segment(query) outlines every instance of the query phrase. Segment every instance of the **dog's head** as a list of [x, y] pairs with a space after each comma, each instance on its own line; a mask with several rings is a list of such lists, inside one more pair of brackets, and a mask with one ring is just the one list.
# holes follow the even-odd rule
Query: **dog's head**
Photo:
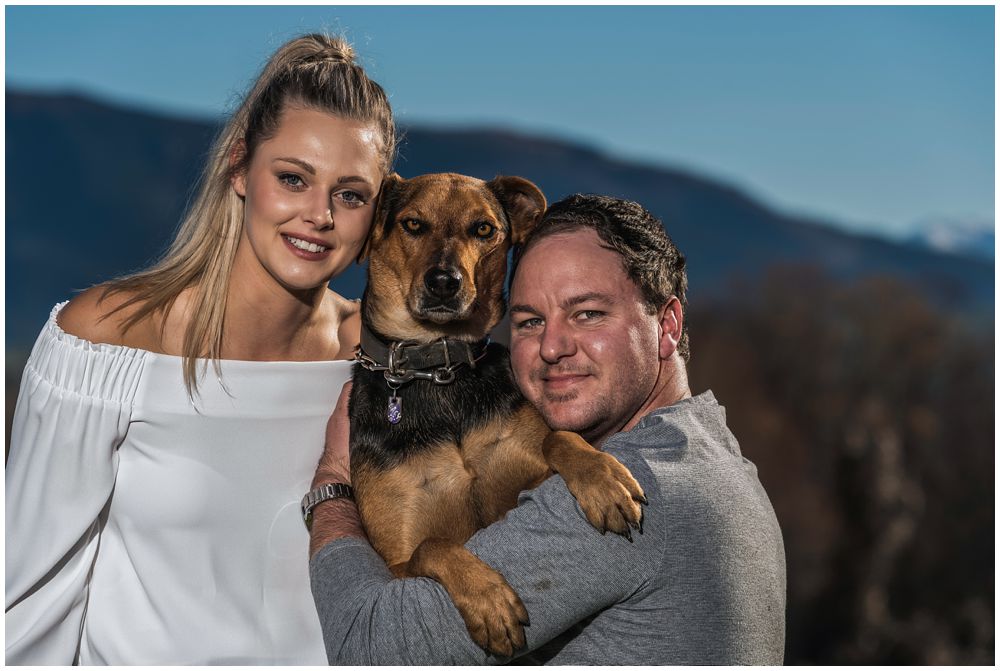
[[444, 337], [468, 340], [479, 340], [502, 318], [505, 307], [503, 297], [507, 253], [511, 246], [522, 241], [544, 213], [546, 203], [542, 192], [532, 183], [519, 177], [498, 177], [488, 182], [459, 174], [443, 173], [404, 179], [393, 173], [383, 182], [378, 209], [362, 258], [370, 258], [364, 317], [372, 328], [386, 337], [424, 342]]

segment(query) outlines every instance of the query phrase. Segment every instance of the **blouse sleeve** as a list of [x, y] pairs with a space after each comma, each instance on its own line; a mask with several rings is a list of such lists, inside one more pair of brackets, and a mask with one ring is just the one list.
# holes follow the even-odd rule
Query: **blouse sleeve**
[[90, 343], [63, 332], [55, 321], [62, 304], [56, 306], [37, 340], [25, 368], [14, 416], [6, 475], [6, 664], [73, 664], [78, 651], [87, 598], [90, 573], [99, 547], [101, 514], [110, 499], [117, 471], [117, 450], [128, 427], [132, 404], [146, 351]]

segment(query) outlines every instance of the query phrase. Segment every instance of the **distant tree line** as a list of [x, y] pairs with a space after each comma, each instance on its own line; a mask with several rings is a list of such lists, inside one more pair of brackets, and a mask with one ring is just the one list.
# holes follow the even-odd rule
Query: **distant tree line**
[[890, 278], [873, 278], [844, 285], [809, 267], [774, 268], [762, 281], [735, 285], [726, 301], [694, 306], [690, 315], [692, 390], [714, 389], [746, 456], [756, 464], [783, 529], [788, 565], [787, 657], [788, 664], [994, 664], [994, 332], [936, 309], [916, 291]]

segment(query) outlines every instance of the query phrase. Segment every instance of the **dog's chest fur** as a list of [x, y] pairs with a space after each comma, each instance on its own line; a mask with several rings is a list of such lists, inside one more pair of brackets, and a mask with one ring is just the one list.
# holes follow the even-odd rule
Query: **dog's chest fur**
[[352, 462], [385, 470], [398, 466], [411, 457], [443, 443], [451, 443], [461, 447], [464, 438], [470, 433], [502, 418], [509, 417], [526, 402], [514, 384], [507, 349], [495, 343], [489, 345], [485, 355], [474, 369], [464, 366], [456, 370], [456, 378], [452, 383], [440, 385], [428, 380], [414, 380], [401, 386], [395, 393], [402, 401], [402, 418], [397, 424], [389, 423], [387, 416], [389, 400], [393, 394], [381, 371], [369, 371], [356, 364], [354, 372], [354, 386], [351, 399]]

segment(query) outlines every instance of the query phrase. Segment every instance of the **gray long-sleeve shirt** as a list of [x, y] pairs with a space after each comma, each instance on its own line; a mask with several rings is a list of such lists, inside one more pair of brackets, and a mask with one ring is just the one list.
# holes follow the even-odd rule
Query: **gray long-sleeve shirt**
[[[560, 477], [552, 477], [535, 490], [521, 493], [518, 506], [500, 521], [474, 535], [466, 547], [505, 576], [529, 610], [531, 624], [526, 629], [528, 655], [514, 663], [630, 665], [669, 664], [779, 664], [783, 661], [785, 609], [785, 560], [780, 528], [752, 463], [742, 457], [735, 439], [725, 425], [725, 411], [708, 392], [650, 413], [631, 431], [612, 436], [603, 447], [629, 468], [647, 495], [643, 535], [633, 533], [634, 543], [612, 533], [602, 535], [590, 526]], [[312, 583], [329, 659], [334, 664], [476, 664], [508, 661], [488, 656], [470, 640], [459, 614], [440, 584], [424, 578], [394, 580], [381, 559], [364, 540], [346, 538], [330, 542], [311, 561]]]

